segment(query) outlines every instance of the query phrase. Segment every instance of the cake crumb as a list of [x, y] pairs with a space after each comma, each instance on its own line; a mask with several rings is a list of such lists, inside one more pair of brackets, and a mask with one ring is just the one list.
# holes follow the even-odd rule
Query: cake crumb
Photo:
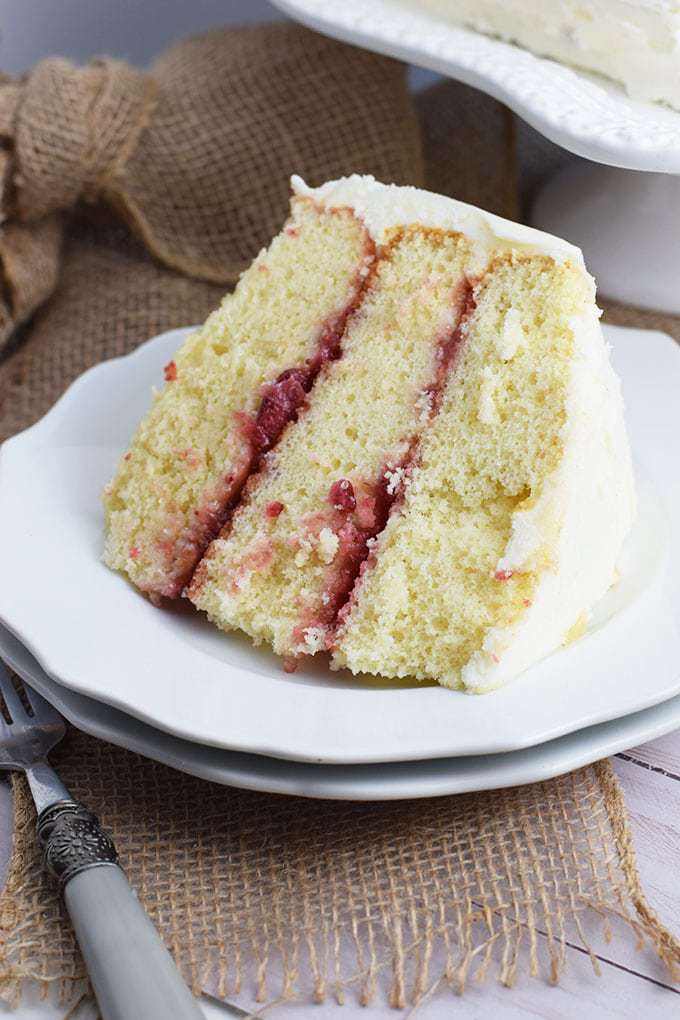
[[426, 424], [432, 415], [433, 407], [433, 394], [431, 390], [427, 389], [422, 391], [415, 402], [415, 408], [418, 418], [418, 424], [422, 425]]
[[298, 537], [298, 550], [294, 558], [295, 567], [302, 568], [308, 561], [312, 552], [312, 545], [309, 539], [305, 537]]
[[492, 425], [498, 423], [498, 414], [495, 402], [495, 393], [496, 383], [490, 368], [487, 366], [483, 369], [482, 378], [479, 394], [479, 401], [478, 418], [483, 424]]
[[188, 447], [178, 452], [179, 458], [185, 462], [191, 468], [197, 468], [200, 462], [200, 458], [195, 449], [191, 447]]
[[510, 308], [506, 313], [503, 323], [502, 331], [499, 337], [498, 346], [498, 350], [501, 357], [505, 360], [511, 360], [515, 355], [524, 343], [524, 334], [521, 323], [521, 317], [519, 311], [515, 308]]
[[404, 467], [397, 467], [392, 469], [386, 469], [384, 473], [384, 477], [387, 483], [386, 491], [388, 496], [393, 496], [399, 492], [403, 486], [405, 478], [406, 472]]
[[339, 543], [338, 537], [329, 527], [323, 527], [319, 534], [318, 553], [323, 563], [330, 564], [334, 559], [338, 549]]
[[323, 627], [309, 627], [304, 630], [303, 634], [304, 638], [305, 650], [313, 654], [321, 650], [325, 647], [325, 632]]

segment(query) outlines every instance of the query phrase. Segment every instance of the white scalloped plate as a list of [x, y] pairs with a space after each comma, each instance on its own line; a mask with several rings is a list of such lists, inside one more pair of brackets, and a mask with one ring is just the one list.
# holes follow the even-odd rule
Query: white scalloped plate
[[283, 760], [225, 750], [183, 740], [156, 729], [102, 703], [70, 691], [48, 676], [22, 645], [0, 625], [0, 655], [10, 667], [52, 703], [72, 723], [86, 733], [211, 782], [257, 791], [314, 798], [369, 801], [431, 797], [520, 785], [549, 779], [607, 756], [657, 738], [680, 727], [680, 695], [642, 711], [573, 733], [532, 748], [503, 754], [358, 765], [322, 765]]
[[581, 156], [613, 166], [637, 170], [680, 173], [680, 113], [660, 105], [631, 100], [618, 84], [537, 56], [521, 48], [451, 24], [426, 12], [381, 0], [271, 0], [281, 10], [310, 27], [328, 35], [444, 74], [474, 86], [503, 102], [550, 140]]
[[310, 762], [369, 763], [515, 751], [661, 702], [680, 691], [680, 404], [680, 349], [663, 334], [608, 327], [616, 366], [622, 378], [640, 487], [640, 514], [622, 559], [622, 580], [599, 605], [590, 632], [575, 644], [554, 654], [496, 693], [476, 697], [443, 689], [334, 674], [316, 660], [293, 675], [286, 674], [279, 661], [241, 636], [220, 633], [186, 602], [171, 610], [158, 610], [100, 561], [103, 527], [100, 494], [148, 401], [150, 388], [188, 331], [176, 330], [151, 340], [129, 356], [101, 364], [80, 377], [41, 422], [3, 445], [0, 457], [0, 620], [30, 651], [47, 673], [68, 688], [113, 706], [174, 735], [208, 745]]

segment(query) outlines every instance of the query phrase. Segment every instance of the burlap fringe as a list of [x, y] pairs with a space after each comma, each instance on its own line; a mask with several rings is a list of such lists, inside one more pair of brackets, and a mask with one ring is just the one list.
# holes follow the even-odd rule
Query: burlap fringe
[[[419, 1005], [445, 988], [461, 996], [470, 982], [481, 983], [491, 975], [508, 988], [524, 973], [558, 983], [565, 969], [569, 943], [587, 950], [595, 973], [601, 973], [595, 944], [611, 937], [613, 922], [622, 923], [666, 965], [671, 981], [679, 978], [680, 941], [660, 923], [642, 893], [621, 789], [608, 761], [564, 777], [528, 787], [401, 804], [327, 804], [229, 790], [202, 783], [80, 735], [71, 737], [60, 768], [76, 790], [87, 780], [94, 803], [116, 836], [128, 874], [191, 986], [224, 1000], [248, 990], [268, 1011], [281, 1001], [356, 1001], [365, 1006], [383, 995], [396, 1010]], [[17, 1004], [26, 980], [56, 987], [64, 1007], [79, 1000], [86, 991], [85, 975], [58, 901], [41, 873], [35, 843], [33, 810], [22, 780], [15, 784], [17, 824], [8, 884], [0, 900], [0, 987], [3, 998]], [[117, 776], [118, 793], [108, 795], [104, 773]], [[591, 925], [599, 917], [599, 937]]]
[[594, 765], [604, 797], [622, 871], [625, 877], [627, 888], [643, 933], [652, 943], [659, 957], [668, 969], [671, 980], [680, 982], [680, 940], [660, 920], [649, 904], [642, 890], [639, 872], [622, 789], [609, 762], [604, 760]]

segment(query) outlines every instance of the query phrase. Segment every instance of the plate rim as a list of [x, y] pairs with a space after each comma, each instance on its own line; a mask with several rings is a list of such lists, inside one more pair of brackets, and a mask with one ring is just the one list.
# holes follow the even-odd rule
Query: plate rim
[[[321, 799], [367, 802], [379, 800], [416, 799], [463, 794], [545, 781], [680, 728], [680, 695], [632, 715], [597, 725], [524, 750], [494, 755], [360, 765], [327, 765], [288, 761], [209, 747], [169, 735], [84, 695], [75, 695], [76, 700], [87, 703], [101, 717], [98, 723], [73, 707], [73, 693], [46, 674], [25, 648], [0, 625], [0, 655], [8, 665], [56, 707], [72, 725], [84, 732], [201, 779], [256, 792]], [[469, 774], [460, 774], [466, 763], [477, 760], [492, 768], [475, 780], [474, 763]], [[436, 778], [425, 778], [415, 779], [427, 764], [437, 769]], [[542, 754], [543, 766], [532, 771], [530, 755]], [[525, 770], [503, 771], [503, 766], [516, 767], [519, 759]], [[127, 723], [137, 732], [130, 738]], [[545, 761], [546, 752], [553, 756], [549, 765]], [[625, 734], [613, 732], [618, 723]], [[408, 785], [402, 785], [405, 772]]]
[[[572, 724], [525, 736], [523, 740], [515, 738], [509, 743], [497, 743], [484, 752], [464, 747], [456, 751], [449, 746], [422, 749], [414, 753], [370, 752], [348, 756], [341, 748], [333, 752], [318, 746], [315, 751], [302, 751], [296, 746], [253, 741], [252, 737], [245, 741], [232, 738], [208, 740], [182, 726], [163, 720], [118, 697], [109, 690], [95, 693], [58, 664], [55, 655], [40, 647], [40, 641], [21, 628], [16, 626], [0, 605], [0, 618], [5, 625], [36, 659], [45, 671], [61, 684], [84, 696], [99, 700], [178, 737], [244, 752], [308, 762], [362, 763], [420, 759], [515, 751], [552, 740], [568, 732], [598, 724], [623, 713], [617, 710], [598, 716], [591, 716]], [[6, 450], [26, 442], [39, 441], [43, 431], [48, 433], [61, 416], [70, 414], [71, 407], [83, 389], [111, 369], [123, 367], [124, 371], [149, 353], [159, 341], [175, 343], [194, 327], [183, 327], [152, 338], [130, 353], [92, 367], [77, 379], [43, 419], [10, 440], [0, 448], [0, 479], [6, 458]], [[669, 335], [654, 331], [609, 326], [613, 333], [632, 333], [653, 336], [680, 354], [678, 347]], [[662, 692], [655, 699], [644, 702], [647, 707], [671, 697], [677, 692], [680, 676], [672, 690]], [[446, 692], [445, 697], [456, 697], [456, 692]], [[641, 710], [638, 706], [623, 711], [630, 712]], [[2, 505], [0, 484], [0, 510]]]

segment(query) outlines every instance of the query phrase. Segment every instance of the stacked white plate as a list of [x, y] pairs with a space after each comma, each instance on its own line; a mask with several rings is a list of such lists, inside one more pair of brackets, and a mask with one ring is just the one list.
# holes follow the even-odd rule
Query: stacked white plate
[[207, 779], [248, 788], [319, 797], [371, 799], [429, 796], [524, 783], [549, 777], [680, 727], [680, 349], [664, 334], [607, 327], [616, 369], [622, 377], [640, 496], [638, 520], [623, 554], [620, 582], [599, 606], [586, 636], [546, 659], [499, 692], [475, 697], [439, 688], [335, 673], [313, 663], [290, 676], [275, 658], [238, 635], [221, 634], [187, 603], [158, 610], [100, 561], [103, 522], [100, 495], [149, 400], [150, 388], [162, 379], [162, 369], [187, 333], [178, 329], [151, 340], [133, 354], [98, 366], [82, 376], [39, 424], [4, 444], [0, 453], [0, 654], [81, 729]]

